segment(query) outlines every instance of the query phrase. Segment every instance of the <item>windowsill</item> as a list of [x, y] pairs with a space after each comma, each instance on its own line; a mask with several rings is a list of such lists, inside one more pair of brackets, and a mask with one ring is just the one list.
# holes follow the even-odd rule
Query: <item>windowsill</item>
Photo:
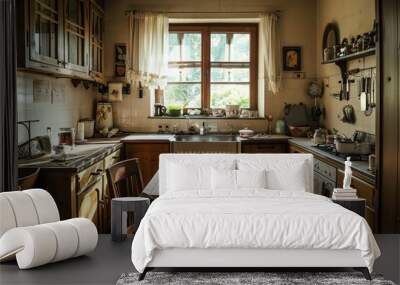
[[149, 119], [189, 119], [212, 120], [265, 120], [265, 117], [247, 118], [234, 117], [236, 118], [229, 117], [223, 117], [203, 116], [199, 115], [197, 116], [148, 116]]

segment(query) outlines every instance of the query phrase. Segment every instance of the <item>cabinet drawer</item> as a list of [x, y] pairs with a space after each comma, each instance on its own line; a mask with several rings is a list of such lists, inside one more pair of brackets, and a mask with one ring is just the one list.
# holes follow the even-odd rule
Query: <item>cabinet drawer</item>
[[104, 170], [103, 161], [101, 161], [94, 164], [82, 171], [78, 173], [79, 185], [79, 189], [78, 191], [85, 189], [88, 185], [92, 184], [98, 177], [102, 175]]
[[314, 171], [326, 177], [335, 182], [336, 182], [336, 168], [324, 162], [314, 158]]
[[104, 169], [107, 169], [116, 163], [120, 161], [121, 151], [119, 150], [117, 150], [105, 158], [105, 164]]
[[[375, 188], [374, 186], [361, 180], [358, 178], [353, 176], [352, 179], [351, 183], [351, 187], [357, 189], [357, 195], [362, 198], [366, 199], [367, 206], [371, 208], [374, 208], [375, 204], [374, 200]], [[338, 186], [342, 188], [343, 184], [344, 172], [340, 169], [337, 174]]]
[[252, 144], [242, 143], [241, 152], [244, 153], [286, 153], [287, 151], [287, 145], [285, 144], [276, 144], [260, 143]]

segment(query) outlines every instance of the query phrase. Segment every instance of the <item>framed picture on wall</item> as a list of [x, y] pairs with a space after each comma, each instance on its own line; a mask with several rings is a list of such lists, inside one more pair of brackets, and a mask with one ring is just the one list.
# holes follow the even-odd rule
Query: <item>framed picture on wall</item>
[[126, 44], [122, 43], [118, 43], [116, 44], [115, 45], [115, 57], [114, 61], [115, 65], [114, 74], [115, 77], [125, 77], [126, 73], [126, 55], [127, 49]]
[[301, 47], [293, 46], [289, 47], [283, 47], [283, 53], [282, 51], [283, 57], [283, 70], [286, 71], [301, 71], [302, 66], [300, 65], [302, 64], [301, 59]]

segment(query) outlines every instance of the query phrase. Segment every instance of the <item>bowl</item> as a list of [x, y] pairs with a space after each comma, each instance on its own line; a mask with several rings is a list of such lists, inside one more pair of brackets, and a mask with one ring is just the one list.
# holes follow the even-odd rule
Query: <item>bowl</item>
[[289, 126], [289, 128], [291, 136], [296, 137], [307, 137], [308, 132], [310, 132], [311, 128], [308, 126]]

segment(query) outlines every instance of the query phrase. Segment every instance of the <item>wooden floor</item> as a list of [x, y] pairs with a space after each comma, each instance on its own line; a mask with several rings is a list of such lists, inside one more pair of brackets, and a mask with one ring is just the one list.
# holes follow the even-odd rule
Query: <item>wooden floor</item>
[[[115, 284], [119, 277], [122, 273], [135, 271], [131, 262], [130, 253], [132, 238], [120, 243], [112, 242], [109, 235], [100, 235], [97, 249], [89, 255], [44, 266], [29, 270], [19, 270], [15, 262], [4, 263], [0, 265], [0, 285], [27, 284]], [[384, 275], [385, 279], [393, 280], [396, 283], [400, 283], [400, 235], [377, 235], [376, 238], [381, 249], [383, 256], [376, 261], [374, 271]]]

